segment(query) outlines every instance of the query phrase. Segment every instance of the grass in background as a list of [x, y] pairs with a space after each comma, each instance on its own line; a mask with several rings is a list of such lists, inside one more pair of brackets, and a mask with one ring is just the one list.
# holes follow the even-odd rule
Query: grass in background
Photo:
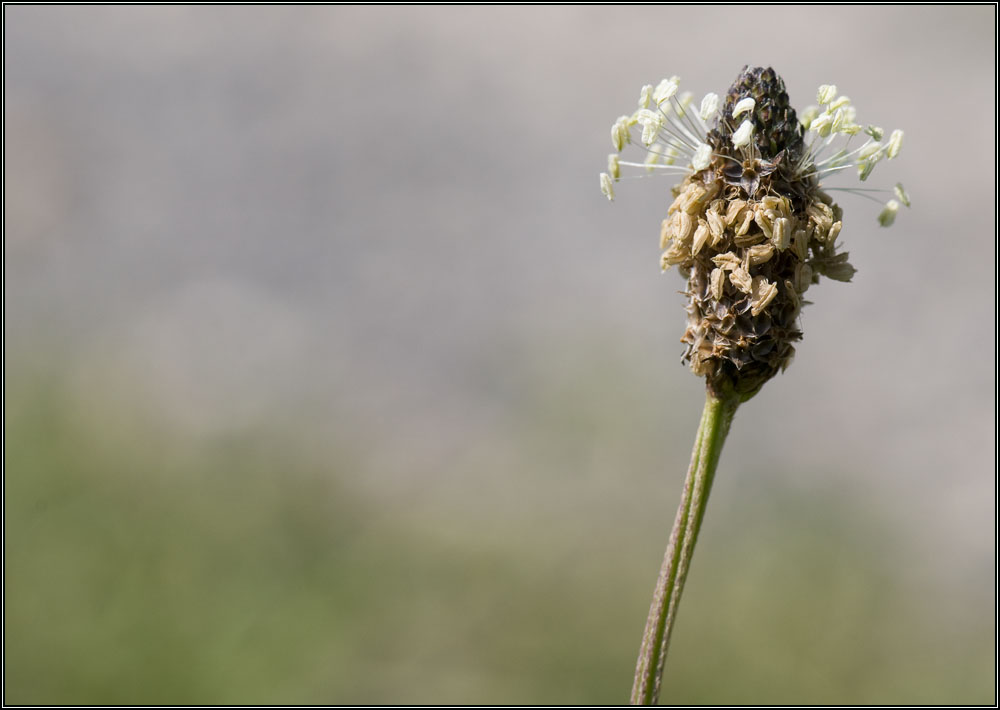
[[[356, 493], [346, 482], [366, 473], [362, 452], [333, 449], [321, 464], [267, 430], [195, 441], [167, 430], [110, 401], [80, 404], [55, 378], [7, 378], [5, 465], [5, 701], [12, 704], [435, 703], [618, 703], [627, 699], [653, 562], [621, 552], [644, 536], [615, 515], [528, 515], [504, 526], [503, 520], [439, 535], [448, 525], [414, 518]], [[833, 501], [794, 499], [727, 503], [729, 457], [718, 482], [716, 520], [706, 528], [676, 633], [683, 648], [665, 677], [664, 703], [989, 703], [993, 701], [993, 617], [976, 618], [974, 609], [946, 621], [927, 616], [900, 581], [887, 550], [867, 548], [871, 523]], [[543, 452], [522, 454], [541, 476], [552, 463], [551, 448], [572, 450], [579, 432], [600, 430], [601, 422], [586, 421], [558, 432]], [[531, 431], [532, 411], [559, 418], [554, 400], [526, 404], [524, 432]], [[589, 409], [576, 405], [560, 419], [571, 422]], [[511, 450], [532, 452], [532, 446], [513, 440]]]

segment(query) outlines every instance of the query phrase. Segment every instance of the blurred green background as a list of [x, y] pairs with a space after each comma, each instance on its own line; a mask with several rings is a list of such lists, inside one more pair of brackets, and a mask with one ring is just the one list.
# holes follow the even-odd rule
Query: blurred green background
[[785, 77], [794, 106], [810, 104], [817, 84], [834, 82], [859, 105], [859, 120], [907, 129], [904, 151], [882, 180], [903, 180], [915, 201], [890, 231], [877, 230], [875, 205], [846, 197], [843, 238], [859, 271], [854, 283], [817, 286], [795, 364], [738, 413], [719, 471], [674, 638], [662, 703], [993, 704], [996, 696], [995, 7], [781, 8], [694, 8], [383, 8], [5, 7], [4, 702], [13, 704], [382, 703], [618, 703], [627, 700], [638, 644], [700, 413], [703, 386], [680, 365], [681, 279], [658, 275], [657, 236], [669, 182], [635, 181], [609, 206], [597, 189], [612, 120], [633, 107], [640, 85], [677, 73], [693, 92], [723, 91], [744, 63], [771, 64]]

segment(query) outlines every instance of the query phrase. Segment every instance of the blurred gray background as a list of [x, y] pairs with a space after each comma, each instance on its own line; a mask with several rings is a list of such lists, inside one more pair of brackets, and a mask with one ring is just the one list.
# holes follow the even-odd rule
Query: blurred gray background
[[858, 106], [858, 120], [907, 131], [900, 158], [875, 170], [872, 183], [904, 182], [914, 202], [888, 231], [877, 227], [878, 205], [845, 194], [843, 241], [859, 271], [851, 285], [825, 281], [811, 291], [795, 364], [739, 411], [721, 463], [668, 663], [663, 703], [995, 703], [996, 7], [749, 8], [4, 7], [5, 113], [5, 702], [15, 703], [616, 703], [626, 700], [641, 632], [703, 402], [703, 384], [681, 365], [682, 279], [659, 273], [658, 235], [672, 182], [662, 178], [621, 183], [613, 205], [598, 192], [615, 117], [633, 111], [640, 86], [677, 73], [696, 96], [725, 90], [745, 63], [774, 66], [798, 109], [815, 102], [816, 86], [833, 82]]

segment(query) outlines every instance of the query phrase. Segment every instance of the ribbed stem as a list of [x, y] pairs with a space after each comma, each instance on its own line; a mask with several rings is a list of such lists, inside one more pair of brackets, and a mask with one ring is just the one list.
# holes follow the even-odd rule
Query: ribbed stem
[[631, 699], [632, 705], [652, 705], [657, 703], [666, 656], [681, 596], [721, 451], [733, 417], [740, 400], [736, 396], [720, 397], [708, 392], [679, 506], [659, 577], [656, 584], [637, 664]]

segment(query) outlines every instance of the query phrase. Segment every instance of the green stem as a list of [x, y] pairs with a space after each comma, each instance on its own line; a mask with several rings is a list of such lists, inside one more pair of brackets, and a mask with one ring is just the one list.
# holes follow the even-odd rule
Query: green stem
[[706, 400], [682, 494], [669, 542], [654, 593], [638, 659], [631, 699], [632, 705], [652, 705], [657, 703], [665, 661], [678, 607], [720, 455], [732, 419], [740, 400], [736, 396], [718, 397], [709, 391]]

